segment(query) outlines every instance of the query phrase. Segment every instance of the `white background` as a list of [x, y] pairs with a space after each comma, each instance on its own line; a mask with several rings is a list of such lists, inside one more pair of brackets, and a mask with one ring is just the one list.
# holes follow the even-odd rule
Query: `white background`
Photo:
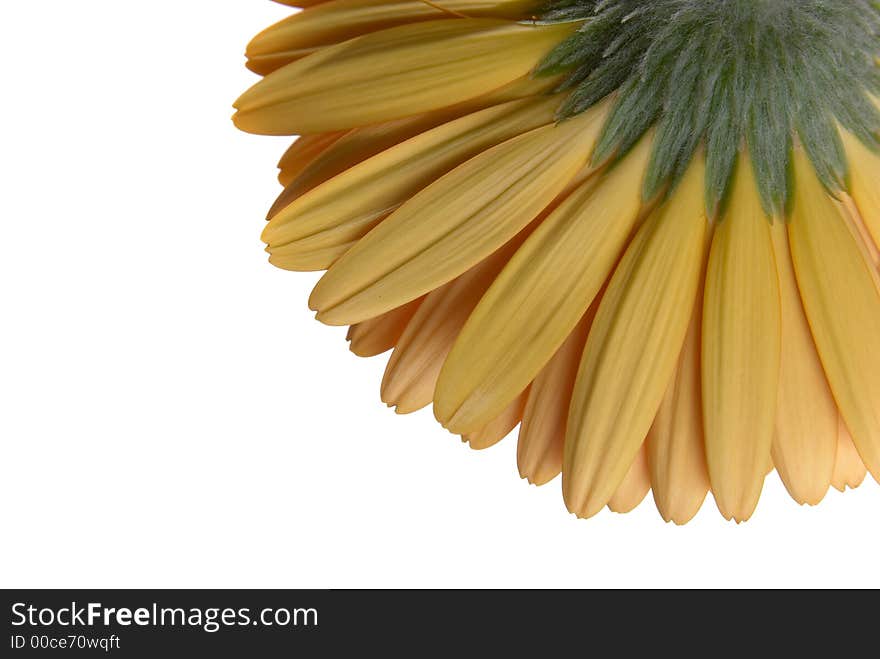
[[844, 496], [832, 491], [818, 508], [797, 507], [772, 475], [753, 521], [739, 526], [723, 521], [709, 498], [697, 518], [684, 529], [662, 523], [650, 499], [626, 517], [606, 512], [589, 521], [576, 521], [562, 505], [558, 480], [537, 490], [515, 474], [515, 435], [484, 453], [473, 452], [435, 424], [430, 411], [399, 418], [377, 400], [385, 356], [364, 361], [348, 353], [344, 329], [323, 327], [313, 319], [305, 300], [318, 275], [286, 273], [267, 264], [259, 238], [265, 210], [278, 191], [274, 165], [287, 140], [238, 134], [229, 120], [232, 100], [256, 78], [244, 69], [242, 51], [250, 35], [289, 12], [285, 7], [255, 0], [159, 0], [142, 4], [115, 0], [2, 2], [0, 25], [2, 88], [0, 291], [0, 587], [164, 587], [691, 586], [879, 586], [880, 488], [872, 481]]

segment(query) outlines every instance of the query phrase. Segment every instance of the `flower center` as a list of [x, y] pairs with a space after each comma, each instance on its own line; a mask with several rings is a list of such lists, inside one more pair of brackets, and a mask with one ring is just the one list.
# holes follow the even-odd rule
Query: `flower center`
[[554, 49], [539, 67], [538, 75], [565, 75], [562, 88], [572, 91], [560, 112], [561, 120], [578, 114], [614, 91], [615, 105], [596, 150], [597, 161], [626, 153], [649, 128], [656, 127], [653, 150], [643, 193], [649, 198], [678, 181], [699, 146], [704, 145], [707, 162], [706, 204], [714, 216], [723, 205], [738, 153], [747, 147], [767, 214], [783, 215], [790, 201], [792, 146], [798, 141], [808, 154], [822, 182], [832, 191], [843, 188], [847, 179], [847, 161], [838, 130], [843, 127], [872, 148], [880, 149], [880, 112], [872, 96], [880, 96], [880, 3], [866, 0], [554, 0], [539, 17], [542, 23], [582, 21], [581, 29]]

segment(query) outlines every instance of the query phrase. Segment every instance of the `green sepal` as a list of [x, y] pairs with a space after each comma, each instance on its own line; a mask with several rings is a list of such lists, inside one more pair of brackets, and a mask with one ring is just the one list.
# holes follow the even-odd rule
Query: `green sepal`
[[656, 129], [642, 194], [646, 199], [675, 186], [701, 144], [705, 147], [706, 165], [705, 199], [708, 212], [715, 217], [723, 208], [739, 152], [748, 149], [762, 203], [768, 215], [784, 215], [792, 200], [791, 152], [796, 142], [802, 144], [824, 185], [834, 194], [847, 184], [848, 167], [838, 128], [843, 127], [874, 150], [880, 150], [880, 113], [868, 95], [880, 96], [880, 2], [873, 0], [553, 0], [540, 17], [540, 22], [583, 21], [580, 30], [553, 50], [538, 69], [539, 74], [566, 75], [558, 90], [571, 90], [560, 111], [561, 120], [582, 112], [612, 93], [617, 95], [593, 155], [594, 164], [624, 155], [651, 127]]

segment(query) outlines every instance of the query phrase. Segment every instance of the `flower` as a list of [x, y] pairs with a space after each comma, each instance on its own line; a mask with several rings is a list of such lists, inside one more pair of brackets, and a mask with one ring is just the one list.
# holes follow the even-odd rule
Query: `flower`
[[857, 487], [868, 472], [880, 478], [880, 8], [871, 0], [655, 0], [556, 0], [547, 4], [526, 0], [329, 0], [286, 3], [306, 8], [257, 35], [247, 49], [249, 68], [266, 76], [237, 100], [234, 121], [242, 130], [265, 135], [300, 135], [278, 164], [284, 190], [271, 208], [263, 237], [273, 265], [290, 270], [326, 270], [308, 301], [322, 323], [350, 326], [351, 350], [366, 357], [393, 349], [382, 384], [382, 400], [404, 414], [432, 404], [438, 421], [476, 448], [487, 448], [519, 426], [519, 474], [540, 486], [561, 473], [565, 504], [577, 516], [634, 509], [650, 490], [664, 520], [685, 523], [695, 515], [710, 490], [724, 518], [743, 521], [754, 513], [766, 475], [774, 468], [798, 503], [818, 504], [829, 488]]

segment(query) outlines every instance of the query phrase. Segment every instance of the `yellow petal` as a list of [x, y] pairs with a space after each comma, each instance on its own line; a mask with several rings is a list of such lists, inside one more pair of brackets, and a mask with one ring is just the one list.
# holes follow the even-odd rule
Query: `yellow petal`
[[617, 513], [628, 513], [637, 507], [645, 497], [650, 489], [650, 475], [646, 449], [644, 445], [638, 452], [635, 459], [627, 472], [625, 477], [608, 503], [608, 508]]
[[245, 66], [251, 71], [259, 75], [264, 76], [268, 75], [273, 72], [292, 62], [318, 52], [320, 49], [319, 45], [314, 47], [294, 48], [281, 51], [276, 53], [272, 52], [264, 54], [255, 54], [248, 56]]
[[535, 99], [524, 99], [489, 108], [435, 128], [370, 158], [311, 190], [273, 216], [263, 232], [263, 240], [269, 244], [273, 264], [290, 269], [303, 269], [306, 264], [322, 269], [330, 266], [333, 262], [319, 263], [304, 260], [315, 251], [360, 239], [392, 211], [419, 191], [465, 161], [493, 146], [552, 121], [559, 100], [551, 96]]
[[375, 356], [393, 348], [403, 332], [407, 324], [422, 302], [422, 298], [413, 301], [377, 317], [352, 326], [347, 337], [350, 342], [350, 350], [355, 354], [362, 357], [368, 357]]
[[791, 260], [786, 227], [778, 222], [771, 227], [780, 291], [782, 336], [780, 374], [775, 433], [772, 449], [774, 463], [785, 486], [792, 497], [800, 503], [817, 504], [824, 496], [830, 484], [837, 450], [838, 412], [822, 368], [804, 312]]
[[278, 246], [267, 246], [266, 251], [270, 253], [269, 262], [282, 269], [298, 271], [313, 271], [326, 269], [348, 251], [366, 234], [386, 217], [393, 209], [378, 209], [350, 220]]
[[381, 313], [426, 293], [456, 277], [506, 243], [542, 211], [586, 164], [605, 112], [604, 104], [561, 124], [542, 127], [498, 145], [471, 159], [417, 194], [373, 230], [331, 267], [316, 286], [309, 300], [310, 307], [318, 312], [318, 319], [330, 325], [349, 324]]
[[865, 224], [860, 212], [853, 199], [849, 195], [841, 194], [841, 205], [844, 210], [843, 214], [853, 234], [856, 238], [860, 249], [866, 261], [874, 266], [871, 272], [876, 285], [880, 288], [880, 249], [875, 245]]
[[491, 421], [483, 428], [473, 433], [463, 435], [463, 440], [469, 443], [470, 447], [475, 450], [482, 450], [493, 446], [509, 434], [521, 420], [528, 393], [526, 390], [505, 408], [500, 415]]
[[669, 384], [646, 441], [654, 501], [663, 519], [681, 526], [691, 520], [699, 510], [709, 489], [709, 483], [704, 444], [700, 363], [702, 312], [701, 296], [699, 293], [676, 370]]
[[322, 47], [335, 44], [371, 32], [396, 26], [453, 16], [523, 18], [529, 5], [535, 5], [531, 0], [510, 0], [494, 2], [484, 2], [469, 0], [444, 0], [439, 6], [417, 0], [337, 0], [290, 16], [264, 30], [251, 41], [247, 48], [248, 68], [264, 75]]
[[322, 49], [269, 74], [236, 100], [234, 122], [241, 129], [252, 133], [278, 135], [319, 133], [373, 124], [432, 110], [464, 101], [500, 87], [530, 72], [552, 47], [570, 34], [578, 25], [570, 23], [544, 26], [525, 25], [503, 20], [477, 18], [432, 21], [390, 28]]
[[624, 478], [648, 432], [676, 366], [688, 327], [700, 280], [708, 224], [703, 203], [704, 161], [698, 156], [668, 202], [648, 217], [623, 257], [600, 304], [579, 369], [568, 419], [563, 470], [563, 490], [567, 508], [581, 517], [593, 516], [608, 502]]
[[[535, 78], [527, 76], [486, 94], [451, 106], [421, 114], [341, 132], [342, 136], [300, 171], [296, 171], [291, 155], [285, 154], [278, 166], [282, 169], [279, 179], [286, 187], [269, 212], [270, 218], [302, 194], [372, 156], [433, 128], [478, 111], [515, 100], [548, 93], [558, 84], [560, 78], [548, 77]], [[338, 131], [329, 135], [341, 135]]]
[[382, 400], [401, 414], [413, 412], [430, 404], [433, 398], [437, 379], [444, 361], [463, 325], [483, 294], [521, 243], [520, 236], [464, 274], [429, 294], [400, 337], [385, 370], [381, 390]]
[[[305, 240], [301, 242], [296, 242], [276, 248], [270, 251], [269, 262], [279, 268], [303, 272], [324, 270], [336, 261], [354, 246], [360, 238], [356, 233], [344, 233], [340, 230], [325, 232], [321, 234], [317, 245], [313, 246]], [[366, 232], [385, 216], [380, 214], [360, 225], [361, 231]]]
[[323, 153], [342, 137], [346, 133], [343, 131], [298, 137], [285, 152], [278, 163], [279, 172], [279, 181], [284, 185], [300, 174], [308, 167]]
[[857, 138], [849, 132], [841, 131], [849, 163], [849, 173], [851, 193], [858, 207], [860, 213], [873, 239], [875, 246], [880, 247], [880, 155], [872, 151]]
[[532, 381], [575, 327], [608, 277], [633, 229], [641, 208], [641, 183], [650, 152], [650, 140], [643, 140], [627, 158], [599, 181], [590, 179], [569, 196], [541, 225], [517, 253], [481, 301], [463, 329], [442, 371], [436, 395], [435, 416], [452, 432], [463, 432], [480, 427], [496, 415]]
[[[330, 146], [310, 160], [304, 163], [294, 159], [296, 155], [285, 152], [278, 164], [279, 170], [278, 180], [284, 187], [267, 214], [270, 220], [288, 205], [307, 192], [351, 167], [384, 150], [398, 144], [423, 131], [419, 130], [408, 131], [398, 130], [401, 125], [413, 123], [411, 118], [407, 118], [366, 127], [299, 137], [298, 141], [308, 137], [317, 138], [326, 135], [341, 135]], [[418, 114], [419, 118], [427, 116]]]
[[540, 372], [530, 388], [518, 439], [517, 462], [520, 475], [534, 485], [543, 485], [561, 473], [566, 421], [578, 366], [598, 304], [594, 303], [556, 353]]
[[864, 481], [867, 470], [857, 451], [849, 432], [841, 418], [839, 422], [839, 432], [836, 447], [836, 458], [833, 471], [832, 484], [836, 489], [842, 492], [847, 488], [855, 489]]
[[833, 395], [862, 459], [875, 478], [880, 472], [880, 291], [875, 282], [875, 275], [846, 220], [844, 208], [826, 194], [804, 153], [796, 151], [796, 186], [793, 211], [789, 229], [792, 257], [801, 295], [817, 349]]
[[282, 5], [298, 7], [304, 8], [317, 5], [328, 1], [330, 0], [272, 0], [275, 2]]
[[702, 386], [707, 463], [714, 496], [722, 514], [739, 522], [749, 518], [757, 505], [770, 459], [779, 377], [781, 334], [780, 296], [769, 219], [763, 211], [749, 159], [742, 155], [735, 177], [728, 212], [715, 230], [707, 269], [702, 332]]

